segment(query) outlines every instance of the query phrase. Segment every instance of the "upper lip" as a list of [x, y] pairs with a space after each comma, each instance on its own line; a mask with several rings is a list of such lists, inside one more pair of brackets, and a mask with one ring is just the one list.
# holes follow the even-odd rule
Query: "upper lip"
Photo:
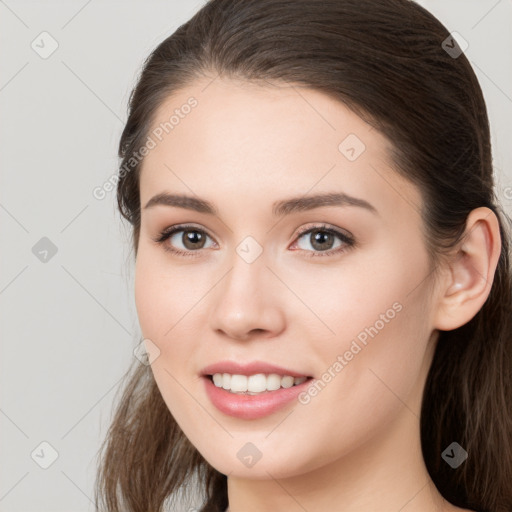
[[305, 374], [262, 361], [253, 361], [245, 363], [241, 363], [225, 360], [204, 367], [201, 371], [201, 375], [212, 375], [218, 373], [225, 373], [243, 375], [249, 376], [260, 373], [269, 374], [277, 374], [283, 376], [301, 377], [306, 376]]

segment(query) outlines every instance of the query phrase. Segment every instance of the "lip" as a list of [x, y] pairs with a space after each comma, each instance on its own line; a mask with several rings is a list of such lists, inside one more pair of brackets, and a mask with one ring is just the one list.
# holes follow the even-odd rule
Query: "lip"
[[[246, 420], [251, 420], [261, 418], [269, 415], [289, 404], [315, 380], [310, 378], [298, 385], [273, 391], [269, 391], [256, 395], [235, 394], [216, 386], [208, 375], [203, 375], [202, 378], [205, 384], [206, 393], [213, 405], [221, 412], [227, 415]], [[240, 373], [238, 368], [238, 374], [246, 374]]]
[[272, 364], [261, 361], [254, 361], [243, 364], [225, 360], [209, 365], [201, 370], [201, 375], [204, 376], [212, 375], [216, 373], [225, 373], [243, 375], [248, 376], [260, 373], [269, 374], [274, 373], [282, 376], [303, 377], [309, 377], [308, 375]]

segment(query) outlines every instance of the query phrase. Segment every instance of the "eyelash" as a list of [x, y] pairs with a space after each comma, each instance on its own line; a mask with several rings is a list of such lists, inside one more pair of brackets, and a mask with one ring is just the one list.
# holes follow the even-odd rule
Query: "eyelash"
[[[308, 253], [305, 257], [325, 257], [344, 252], [355, 246], [355, 240], [350, 236], [327, 225], [324, 224], [306, 228], [300, 231], [297, 235], [297, 240], [306, 234], [316, 231], [326, 232], [338, 237], [345, 245], [337, 248], [324, 251], [314, 251], [302, 250]], [[203, 234], [209, 236], [207, 232], [192, 225], [183, 225], [173, 226], [164, 230], [153, 241], [163, 246], [165, 251], [181, 256], [194, 258], [199, 256], [200, 250], [190, 251], [185, 251], [174, 248], [164, 243], [174, 234], [181, 231], [195, 231]]]

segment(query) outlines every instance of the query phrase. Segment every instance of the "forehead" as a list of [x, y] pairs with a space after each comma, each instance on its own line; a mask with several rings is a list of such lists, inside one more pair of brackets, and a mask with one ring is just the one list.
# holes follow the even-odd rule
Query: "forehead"
[[[185, 144], [194, 145], [196, 151], [218, 157], [240, 154], [264, 157], [269, 154], [284, 154], [288, 157], [311, 154], [317, 159], [321, 152], [338, 151], [338, 144], [351, 133], [365, 143], [365, 153], [381, 154], [386, 141], [366, 123], [339, 101], [310, 88], [284, 83], [263, 85], [246, 81], [217, 78], [212, 81], [202, 80], [194, 83], [168, 97], [157, 109], [152, 124], [152, 130], [161, 144], [148, 156], [147, 161], [159, 156], [164, 146], [178, 150]], [[231, 149], [227, 154], [222, 155], [221, 150], [227, 146]], [[319, 151], [312, 151], [317, 146]]]
[[204, 79], [196, 82], [168, 97], [156, 111], [149, 134], [156, 145], [143, 160], [140, 187], [142, 205], [154, 194], [175, 189], [199, 194], [203, 197], [220, 190], [230, 194], [267, 197], [275, 191], [279, 200], [285, 195], [305, 194], [314, 187], [316, 191], [337, 187], [355, 195], [383, 196], [383, 187], [392, 187], [388, 192], [394, 194], [403, 189], [403, 193], [415, 195], [414, 202], [418, 204], [418, 195], [410, 185], [392, 171], [389, 159], [389, 141], [340, 102], [318, 91], [298, 85], [284, 84], [265, 84], [217, 78], [212, 81]]

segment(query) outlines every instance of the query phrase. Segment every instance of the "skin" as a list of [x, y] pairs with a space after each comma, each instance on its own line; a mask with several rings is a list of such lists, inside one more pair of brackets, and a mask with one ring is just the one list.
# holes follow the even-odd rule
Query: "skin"
[[[419, 190], [394, 172], [387, 154], [391, 143], [342, 104], [314, 90], [282, 84], [278, 87], [218, 78], [198, 80], [162, 103], [152, 124], [155, 128], [193, 95], [199, 103], [144, 159], [140, 181], [141, 227], [135, 274], [135, 298], [142, 334], [161, 350], [151, 369], [168, 408], [189, 440], [212, 466], [228, 476], [229, 512], [302, 511], [342, 511], [421, 512], [463, 510], [443, 500], [427, 473], [421, 453], [419, 423], [421, 397], [439, 329], [454, 329], [470, 320], [482, 306], [489, 293], [501, 246], [497, 218], [488, 208], [477, 208], [468, 217], [466, 238], [446, 265], [437, 268], [437, 280], [431, 274], [419, 213], [422, 202]], [[255, 420], [243, 420], [220, 413], [209, 400], [200, 373], [204, 366], [221, 360], [273, 362], [319, 379], [365, 328], [371, 326], [396, 303], [403, 307], [307, 405], [295, 401], [271, 415]], [[277, 219], [272, 216], [273, 201], [325, 192], [344, 192], [373, 204], [378, 214], [355, 206], [326, 206]], [[205, 245], [190, 258], [170, 253], [154, 240], [164, 228], [187, 222], [206, 231]], [[335, 255], [307, 258], [307, 253], [321, 254], [310, 233], [297, 238], [298, 229], [324, 224], [352, 234], [357, 244]], [[219, 211], [218, 217], [163, 204], [143, 209], [150, 198], [162, 192], [194, 195], [212, 202]], [[251, 235], [264, 250], [255, 261], [249, 264], [235, 252], [239, 242]], [[350, 162], [337, 147], [352, 132], [367, 146], [357, 159]], [[249, 441], [263, 454], [260, 460], [249, 469], [238, 459], [237, 452]], [[184, 250], [182, 231], [163, 243]], [[336, 237], [328, 249], [346, 245]]]

